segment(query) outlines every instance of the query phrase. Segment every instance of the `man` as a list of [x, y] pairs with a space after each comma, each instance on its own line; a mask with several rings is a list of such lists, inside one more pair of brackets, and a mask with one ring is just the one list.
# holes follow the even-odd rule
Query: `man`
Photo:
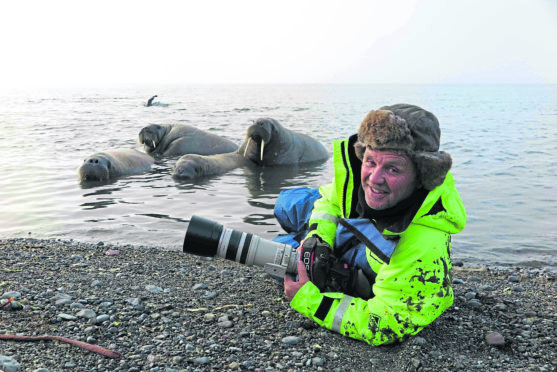
[[[332, 247], [335, 256], [347, 263], [362, 269], [372, 285], [372, 293], [368, 299], [354, 297], [338, 292], [321, 292], [309, 279], [301, 259], [298, 263], [299, 280], [285, 276], [285, 294], [293, 308], [322, 326], [353, 338], [377, 345], [400, 341], [419, 332], [453, 304], [453, 292], [451, 286], [451, 234], [460, 232], [466, 224], [466, 213], [449, 170], [453, 161], [448, 153], [439, 151], [440, 133], [438, 120], [433, 114], [415, 105], [398, 104], [371, 111], [364, 119], [357, 134], [345, 140], [335, 141], [333, 150], [334, 178], [332, 183], [321, 187], [319, 191], [321, 198], [315, 201], [309, 222], [309, 232], [306, 238], [314, 237]], [[364, 247], [360, 249], [334, 245], [340, 220], [355, 217], [368, 219], [387, 239], [399, 238], [390, 260]]]

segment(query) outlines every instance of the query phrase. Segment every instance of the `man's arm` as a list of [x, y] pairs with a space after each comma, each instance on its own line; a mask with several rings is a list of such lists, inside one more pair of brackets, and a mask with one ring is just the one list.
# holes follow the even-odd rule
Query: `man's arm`
[[317, 235], [324, 241], [328, 243], [332, 247], [334, 247], [335, 238], [338, 221], [341, 216], [341, 207], [339, 203], [333, 181], [333, 183], [322, 186], [318, 189], [322, 197], [315, 201], [313, 210], [308, 223], [310, 232], [307, 234], [306, 238]]
[[419, 242], [407, 242], [401, 247], [397, 247], [389, 265], [385, 265], [379, 270], [373, 289], [375, 297], [367, 301], [340, 293], [321, 293], [317, 287], [310, 282], [305, 283], [296, 293], [291, 302], [291, 307], [324, 327], [335, 331], [352, 338], [358, 339], [373, 345], [387, 344], [417, 333], [435, 319], [452, 304], [453, 298], [450, 276], [451, 266], [447, 247], [449, 235], [438, 232], [432, 232], [422, 237]]

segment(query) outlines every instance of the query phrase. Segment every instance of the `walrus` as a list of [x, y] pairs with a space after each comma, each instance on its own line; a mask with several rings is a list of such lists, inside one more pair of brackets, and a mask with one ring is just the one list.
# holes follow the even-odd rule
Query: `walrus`
[[189, 154], [211, 155], [236, 151], [238, 146], [231, 141], [214, 134], [209, 133], [188, 125], [178, 124], [152, 124], [140, 129], [138, 142], [144, 145], [145, 150], [148, 154], [168, 156], [175, 156]]
[[86, 158], [83, 163], [78, 169], [78, 179], [83, 182], [92, 181], [105, 181], [122, 176], [140, 173], [150, 169], [155, 160], [152, 157], [144, 153], [134, 149], [113, 149], [96, 153]]
[[247, 130], [245, 141], [243, 142], [238, 151], [245, 158], [258, 165], [265, 166], [297, 164], [302, 163], [313, 162], [327, 159], [329, 155], [323, 144], [308, 135], [292, 131], [284, 127], [274, 119], [270, 118], [259, 118]]
[[191, 179], [209, 176], [213, 176], [225, 173], [230, 170], [234, 169], [243, 165], [247, 165], [248, 161], [236, 151], [231, 153], [210, 155], [206, 156], [195, 154], [187, 154], [180, 157], [173, 169], [172, 175], [174, 178], [187, 179]]
[[321, 161], [327, 159], [329, 155], [324, 146], [318, 141], [307, 135], [295, 132], [285, 128], [272, 118], [257, 119], [247, 130], [245, 140], [238, 150], [234, 152], [210, 156], [193, 156], [185, 155], [180, 158], [173, 169], [172, 177], [190, 179], [224, 173], [232, 169], [249, 164], [260, 166], [272, 166], [297, 164]]

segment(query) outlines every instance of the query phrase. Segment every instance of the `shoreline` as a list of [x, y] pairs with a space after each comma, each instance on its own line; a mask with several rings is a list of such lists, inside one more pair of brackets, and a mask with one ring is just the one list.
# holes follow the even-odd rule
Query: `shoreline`
[[[454, 305], [430, 325], [403, 343], [374, 347], [324, 329], [291, 309], [284, 297], [281, 283], [270, 278], [261, 268], [244, 266], [225, 260], [199, 257], [157, 247], [82, 243], [74, 241], [17, 238], [0, 241], [0, 296], [9, 292], [20, 293], [18, 311], [7, 307], [0, 309], [0, 334], [57, 335], [93, 344], [122, 353], [125, 359], [112, 359], [57, 341], [27, 343], [0, 340], [0, 356], [12, 357], [23, 371], [45, 368], [51, 371], [65, 370], [102, 371], [181, 371], [232, 370], [255, 371], [275, 370], [294, 371], [447, 371], [464, 370], [515, 371], [551, 371], [557, 369], [557, 274], [552, 270], [524, 267], [468, 267], [465, 262], [453, 260]], [[505, 338], [502, 345], [494, 345], [501, 341], [493, 331]], [[117, 250], [118, 254], [106, 255]]]

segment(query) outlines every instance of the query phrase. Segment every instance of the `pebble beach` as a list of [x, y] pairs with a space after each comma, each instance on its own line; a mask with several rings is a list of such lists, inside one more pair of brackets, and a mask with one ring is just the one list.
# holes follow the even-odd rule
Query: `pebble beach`
[[403, 343], [378, 347], [373, 347], [322, 328], [291, 309], [283, 294], [282, 283], [272, 279], [258, 267], [248, 267], [217, 258], [204, 258], [155, 247], [82, 243], [75, 241], [24, 239], [0, 240], [0, 335], [43, 336], [61, 336], [120, 353], [123, 357], [108, 357], [72, 344], [55, 340], [27, 342], [0, 339], [0, 371], [166, 371], [473, 371], [557, 371], [557, 307], [556, 272], [546, 268], [468, 266], [466, 262], [453, 261], [453, 285], [455, 300], [454, 305], [431, 325]]

